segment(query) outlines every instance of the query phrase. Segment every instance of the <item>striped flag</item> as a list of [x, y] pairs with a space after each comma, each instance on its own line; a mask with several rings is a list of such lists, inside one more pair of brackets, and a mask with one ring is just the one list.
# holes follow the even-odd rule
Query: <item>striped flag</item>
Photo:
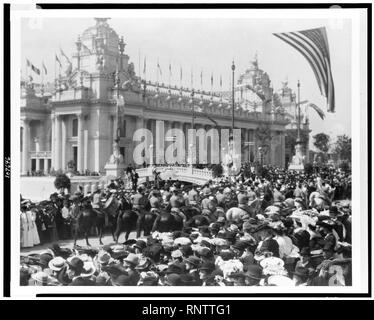
[[61, 61], [59, 59], [56, 53], [55, 56], [55, 60], [59, 65], [61, 69], [62, 66]]
[[324, 111], [319, 108], [319, 107], [312, 103], [310, 103], [306, 106], [313, 108], [321, 118], [323, 121], [325, 117]]
[[322, 95], [326, 97], [327, 101], [327, 108], [328, 112], [335, 112], [334, 85], [331, 69], [329, 49], [327, 35], [325, 27], [320, 27], [322, 28], [310, 29], [301, 31], [281, 33], [274, 33], [274, 35], [284, 41], [302, 54], [308, 61], [314, 73]]

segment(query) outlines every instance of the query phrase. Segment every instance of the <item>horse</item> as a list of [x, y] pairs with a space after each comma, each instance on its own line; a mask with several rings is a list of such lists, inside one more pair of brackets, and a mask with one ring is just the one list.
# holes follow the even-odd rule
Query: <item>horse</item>
[[152, 232], [153, 232], [157, 231], [162, 233], [165, 232], [171, 232], [181, 230], [183, 229], [183, 218], [175, 214], [173, 214], [168, 210], [161, 210], [159, 215], [157, 216], [155, 220], [152, 228]]
[[116, 229], [114, 233], [114, 241], [117, 243], [122, 232], [125, 232], [125, 239], [128, 240], [129, 236], [132, 231], [137, 231], [137, 237], [139, 237], [142, 230], [144, 231], [144, 236], [148, 236], [150, 233], [155, 220], [157, 215], [147, 206], [144, 210], [144, 214], [138, 224], [138, 218], [141, 213], [132, 208], [132, 204], [124, 197], [119, 208], [119, 213], [117, 217], [116, 224]]
[[79, 231], [82, 231], [84, 235], [86, 242], [86, 246], [90, 246], [88, 239], [89, 234], [92, 227], [96, 227], [97, 225], [97, 212], [93, 209], [92, 208], [90, 204], [86, 203], [87, 204], [83, 204], [79, 214], [77, 218], [77, 227], [75, 228], [74, 237], [74, 246], [76, 246], [76, 242], [78, 238]]

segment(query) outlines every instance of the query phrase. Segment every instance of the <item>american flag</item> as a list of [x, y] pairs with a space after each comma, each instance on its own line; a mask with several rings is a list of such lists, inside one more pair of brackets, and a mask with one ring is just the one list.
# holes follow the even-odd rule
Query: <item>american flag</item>
[[331, 69], [329, 49], [327, 35], [325, 27], [310, 29], [301, 31], [281, 33], [275, 33], [273, 34], [300, 52], [307, 60], [312, 68], [319, 86], [322, 95], [326, 97], [327, 101], [327, 108], [328, 112], [335, 112], [334, 85]]

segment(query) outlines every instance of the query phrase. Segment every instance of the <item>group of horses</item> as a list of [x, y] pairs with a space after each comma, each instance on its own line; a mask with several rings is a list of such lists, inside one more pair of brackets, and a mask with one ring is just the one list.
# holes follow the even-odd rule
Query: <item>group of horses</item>
[[[90, 245], [88, 239], [94, 229], [96, 230], [99, 238], [99, 243], [103, 245], [102, 238], [106, 230], [110, 229], [113, 240], [117, 243], [122, 232], [125, 232], [125, 237], [127, 241], [131, 232], [136, 231], [138, 237], [140, 237], [142, 230], [145, 237], [154, 231], [165, 232], [181, 231], [188, 221], [187, 226], [198, 227], [213, 221], [203, 214], [203, 220], [199, 219], [192, 221], [194, 217], [202, 217], [202, 210], [199, 206], [189, 205], [179, 208], [182, 215], [175, 214], [169, 204], [156, 210], [148, 205], [140, 212], [132, 206], [130, 195], [123, 193], [109, 195], [104, 201], [104, 205], [99, 209], [92, 208], [90, 198], [83, 199], [80, 206], [80, 212], [76, 220], [73, 234], [75, 246], [80, 235], [84, 236], [87, 246]], [[254, 217], [258, 213], [266, 212], [272, 205], [271, 201], [267, 201], [266, 194], [263, 199], [257, 199], [250, 204], [245, 210], [239, 207], [235, 196], [226, 203], [224, 210], [217, 210], [215, 215], [222, 215], [229, 221], [241, 222], [244, 216]], [[320, 196], [319, 192], [312, 192], [308, 200], [311, 207], [318, 207], [322, 208], [328, 204], [327, 200]], [[56, 216], [57, 208], [51, 205], [44, 211], [52, 220]], [[217, 208], [212, 208], [212, 213]]]
[[[130, 198], [123, 195], [118, 197], [111, 195], [106, 201], [104, 206], [100, 209], [93, 209], [89, 202], [82, 203], [81, 213], [78, 222], [78, 227], [74, 233], [74, 244], [76, 244], [80, 232], [86, 238], [86, 244], [89, 246], [88, 238], [92, 229], [96, 228], [98, 233], [99, 243], [102, 244], [102, 238], [106, 229], [109, 228], [114, 241], [117, 243], [122, 232], [125, 232], [125, 239], [128, 240], [130, 233], [136, 231], [138, 238], [142, 231], [145, 237], [154, 231], [165, 232], [171, 232], [181, 230], [186, 226], [186, 221], [190, 221], [189, 226], [196, 227], [200, 223], [202, 224], [210, 222], [208, 216], [202, 223], [201, 220], [191, 221], [194, 217], [201, 216], [202, 212], [201, 208], [193, 205], [184, 206], [178, 209], [183, 213], [186, 220], [184, 222], [181, 215], [175, 214], [168, 204], [163, 207], [155, 210], [148, 204], [141, 212], [133, 208]], [[265, 200], [255, 199], [245, 210], [238, 206], [236, 199], [232, 199], [227, 202], [223, 212], [217, 214], [224, 216], [226, 220], [240, 223], [245, 215], [252, 217], [261, 212], [267, 212], [273, 206]], [[310, 195], [309, 202], [314, 207], [323, 207], [328, 205], [328, 201], [322, 197], [317, 191]]]

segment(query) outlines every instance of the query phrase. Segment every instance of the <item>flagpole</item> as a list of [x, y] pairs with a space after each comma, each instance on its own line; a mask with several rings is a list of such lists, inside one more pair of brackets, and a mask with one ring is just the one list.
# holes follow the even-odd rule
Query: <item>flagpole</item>
[[26, 60], [26, 82], [24, 83], [27, 83], [29, 79], [28, 76], [29, 78], [28, 74], [29, 74], [28, 70], [28, 66], [27, 59]]
[[297, 84], [298, 90], [298, 111], [297, 128], [297, 140], [300, 141], [300, 83], [299, 79]]
[[141, 64], [140, 59], [141, 59], [140, 48], [138, 51], [138, 73], [140, 78], [141, 76], [141, 70], [140, 72], [141, 68]]
[[159, 58], [157, 61], [157, 87], [159, 84]]
[[234, 77], [235, 65], [233, 60], [232, 62], [232, 68], [231, 66], [232, 72], [232, 130], [234, 130], [235, 113], [235, 105], [234, 88]]

